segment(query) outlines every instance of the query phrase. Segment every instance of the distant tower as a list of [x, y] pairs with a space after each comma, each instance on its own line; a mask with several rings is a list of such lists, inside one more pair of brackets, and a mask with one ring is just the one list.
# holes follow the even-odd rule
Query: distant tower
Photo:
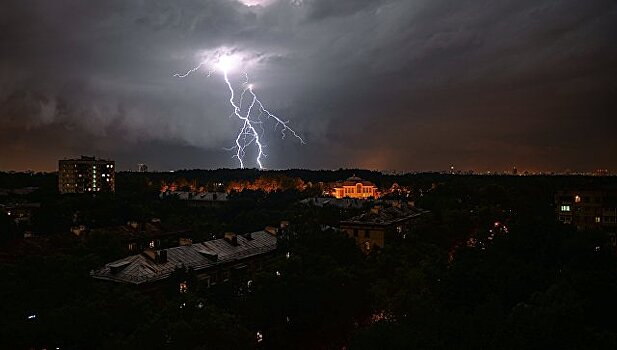
[[143, 163], [139, 163], [138, 166], [138, 172], [148, 172], [148, 167], [147, 165]]
[[512, 172], [513, 175], [517, 175], [518, 173], [516, 166], [514, 166]]

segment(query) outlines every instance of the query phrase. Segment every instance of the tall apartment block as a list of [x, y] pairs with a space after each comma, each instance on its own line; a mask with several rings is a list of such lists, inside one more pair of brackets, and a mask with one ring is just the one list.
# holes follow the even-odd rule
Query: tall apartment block
[[72, 193], [115, 192], [115, 162], [110, 160], [98, 159], [94, 157], [81, 156], [79, 159], [69, 159], [59, 160], [59, 166], [58, 179], [59, 191], [61, 194]]

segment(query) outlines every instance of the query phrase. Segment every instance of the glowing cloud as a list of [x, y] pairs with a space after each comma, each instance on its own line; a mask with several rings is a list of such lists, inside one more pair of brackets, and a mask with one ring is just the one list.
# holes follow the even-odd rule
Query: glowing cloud
[[[241, 168], [245, 167], [244, 160], [247, 148], [253, 146], [257, 152], [255, 162], [260, 169], [264, 169], [263, 160], [266, 156], [264, 152], [265, 145], [262, 139], [264, 130], [263, 125], [266, 120], [274, 120], [274, 127], [281, 127], [281, 137], [284, 139], [288, 132], [303, 144], [304, 140], [288, 125], [290, 121], [284, 121], [267, 109], [257, 96], [246, 72], [242, 72], [245, 79], [242, 83], [242, 88], [238, 98], [233, 84], [230, 80], [228, 73], [243, 66], [243, 58], [238, 54], [217, 51], [214, 58], [210, 54], [196, 66], [183, 73], [175, 73], [174, 77], [184, 78], [198, 71], [204, 67], [210, 67], [207, 74], [208, 77], [217, 71], [222, 73], [229, 92], [229, 103], [232, 109], [232, 114], [243, 123], [234, 141], [235, 145], [229, 149], [236, 152], [234, 156], [238, 161]], [[248, 93], [250, 101], [247, 108], [243, 107], [244, 97]]]

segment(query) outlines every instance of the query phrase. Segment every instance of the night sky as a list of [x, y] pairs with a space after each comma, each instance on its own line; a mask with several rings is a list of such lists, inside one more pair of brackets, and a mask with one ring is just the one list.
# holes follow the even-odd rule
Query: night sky
[[[242, 0], [160, 1], [4, 1], [0, 6], [0, 170], [56, 170], [58, 159], [86, 155], [115, 159], [120, 169], [135, 169], [137, 163], [146, 163], [154, 170], [237, 167], [232, 152], [224, 150], [232, 146], [240, 121], [229, 117], [228, 91], [220, 73], [206, 77], [206, 70], [183, 79], [172, 77], [223, 51], [242, 58], [242, 64], [263, 101], [306, 139], [304, 146], [289, 136], [283, 140], [273, 124], [265, 124], [266, 168], [360, 168], [422, 171], [447, 169], [506, 170], [516, 166], [519, 170], [548, 171], [609, 169], [617, 172], [617, 3], [613, 0], [501, 0], [388, 0]], [[230, 71], [230, 79], [239, 84], [243, 79], [239, 71]], [[247, 156], [247, 167], [256, 166]]]

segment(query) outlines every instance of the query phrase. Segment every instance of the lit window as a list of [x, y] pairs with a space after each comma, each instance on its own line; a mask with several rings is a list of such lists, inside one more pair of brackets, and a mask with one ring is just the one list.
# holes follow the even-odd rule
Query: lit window
[[601, 218], [599, 217], [595, 217], [595, 221], [596, 223], [600, 223], [601, 222]]
[[581, 201], [581, 197], [578, 195], [575, 196], [575, 201], [576, 203], [580, 203]]
[[155, 249], [155, 243], [154, 241], [150, 241], [149, 244], [149, 248], [153, 249], [154, 247]]
[[184, 281], [180, 283], [179, 288], [180, 293], [187, 293], [188, 291], [188, 285], [186, 281]]
[[561, 211], [566, 212], [572, 211], [571, 210], [571, 209], [569, 205], [561, 205]]

